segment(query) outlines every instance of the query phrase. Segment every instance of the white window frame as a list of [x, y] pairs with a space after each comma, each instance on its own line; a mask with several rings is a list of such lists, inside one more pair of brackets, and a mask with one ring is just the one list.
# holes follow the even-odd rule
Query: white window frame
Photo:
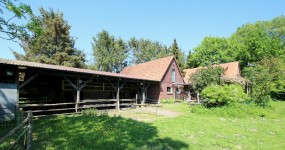
[[[166, 89], [168, 94], [172, 94], [172, 90], [173, 92], [172, 87], [168, 86], [167, 89]], [[168, 92], [168, 88], [170, 88], [170, 92]]]

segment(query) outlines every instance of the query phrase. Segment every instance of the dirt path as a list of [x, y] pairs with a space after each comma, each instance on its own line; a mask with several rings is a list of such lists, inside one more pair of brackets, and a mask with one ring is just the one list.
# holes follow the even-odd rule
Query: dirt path
[[140, 107], [142, 108], [131, 109], [127, 109], [119, 111], [111, 111], [107, 113], [111, 116], [120, 116], [124, 117], [129, 118], [140, 121], [144, 121], [151, 122], [159, 118], [164, 118], [166, 117], [171, 118], [176, 117], [180, 115], [180, 113], [164, 109], [165, 108], [157, 107]]
[[141, 107], [143, 108], [138, 108], [134, 110], [147, 112], [151, 113], [155, 113], [155, 114], [167, 117], [175, 117], [179, 115], [179, 113], [172, 111], [161, 108], [151, 107]]

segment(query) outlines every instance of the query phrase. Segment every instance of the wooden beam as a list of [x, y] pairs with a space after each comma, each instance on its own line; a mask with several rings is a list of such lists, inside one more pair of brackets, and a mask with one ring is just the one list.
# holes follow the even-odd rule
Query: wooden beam
[[93, 80], [93, 77], [95, 76], [90, 77], [86, 82], [85, 80], [84, 84], [83, 84], [79, 87], [79, 91], [80, 90]]
[[94, 105], [86, 105], [83, 107], [79, 109], [82, 109], [87, 108], [91, 108], [104, 107], [108, 107], [112, 106], [116, 107], [116, 104], [98, 104]]
[[117, 90], [117, 89], [114, 85], [114, 84], [109, 81], [111, 80], [108, 80], [109, 84], [113, 87], [116, 92]]
[[70, 80], [65, 76], [63, 76], [66, 81], [75, 89], [77, 89], [77, 86], [74, 84], [73, 84], [71, 80]]
[[119, 87], [120, 91], [126, 83], [126, 81]]
[[30, 104], [24, 103], [26, 104], [19, 104], [19, 107], [22, 107], [20, 108], [25, 107], [38, 107], [53, 106], [62, 106], [69, 105], [73, 105], [76, 103], [61, 103], [47, 104]]
[[141, 85], [139, 84], [141, 83], [137, 83], [138, 87], [141, 89], [142, 89]]
[[145, 88], [146, 91], [150, 85], [149, 83]]
[[20, 85], [19, 84], [19, 89], [23, 88], [23, 87], [29, 83], [39, 75], [38, 73], [34, 75], [25, 81]]

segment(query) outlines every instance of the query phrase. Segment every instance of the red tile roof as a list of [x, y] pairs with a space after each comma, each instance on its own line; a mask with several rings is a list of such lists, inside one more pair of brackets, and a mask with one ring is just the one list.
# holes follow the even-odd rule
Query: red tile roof
[[77, 73], [94, 75], [98, 75], [114, 77], [121, 78], [135, 79], [142, 80], [157, 81], [155, 80], [149, 79], [142, 77], [138, 77], [130, 75], [115, 73], [108, 72], [98, 71], [93, 70], [76, 68], [63, 66], [46, 64], [41, 63], [29, 62], [25, 61], [21, 61], [6, 59], [0, 58], [0, 64], [5, 64], [10, 65], [27, 67], [45, 69], [50, 70], [54, 70], [61, 71]]
[[161, 81], [167, 70], [170, 64], [174, 58], [173, 56], [168, 56], [170, 57], [166, 57], [154, 60], [136, 65], [125, 67], [121, 72], [121, 74], [127, 75], [134, 76], [138, 78], [145, 78], [145, 79]]
[[[215, 66], [219, 66], [224, 68], [223, 78], [230, 80], [231, 79], [240, 79], [241, 77], [240, 71], [239, 62], [229, 62], [231, 63], [227, 63], [218, 65], [213, 65]], [[194, 73], [199, 69], [206, 68], [204, 67], [197, 67], [199, 68], [186, 69], [184, 70], [185, 74], [184, 80], [186, 84], [189, 84], [190, 75]]]

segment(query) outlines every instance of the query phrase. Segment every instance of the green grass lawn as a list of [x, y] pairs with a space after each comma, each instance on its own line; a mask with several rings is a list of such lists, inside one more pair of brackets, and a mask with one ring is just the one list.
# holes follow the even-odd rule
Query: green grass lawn
[[[66, 149], [70, 150], [77, 149], [172, 149], [264, 149], [285, 149], [285, 102], [272, 102], [272, 108], [255, 108], [254, 112], [264, 112], [266, 117], [259, 117], [260, 113], [255, 113], [251, 116], [241, 116], [243, 117], [232, 116], [227, 113], [223, 115], [224, 110], [216, 109], [203, 110], [200, 106], [190, 106], [184, 103], [176, 104], [165, 104], [159, 110], [165, 110], [175, 112], [180, 115], [170, 117], [161, 115], [157, 116], [154, 112], [130, 111], [124, 111], [117, 113], [112, 112], [111, 115], [84, 116], [80, 115], [75, 115], [51, 117], [46, 117], [34, 120], [33, 124], [34, 130], [34, 134], [33, 149]], [[243, 108], [242, 111], [249, 111], [253, 108]], [[150, 119], [139, 119], [141, 117]]]

